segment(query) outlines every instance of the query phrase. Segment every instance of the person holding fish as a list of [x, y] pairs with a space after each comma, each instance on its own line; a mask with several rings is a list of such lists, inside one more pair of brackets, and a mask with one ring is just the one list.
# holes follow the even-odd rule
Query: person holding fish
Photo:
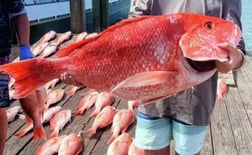
[[169, 147], [172, 136], [175, 144], [175, 151], [179, 154], [199, 154], [203, 144], [206, 131], [216, 98], [217, 71], [224, 72], [240, 68], [243, 63], [244, 44], [241, 35], [240, 9], [241, 5], [239, 0], [206, 1], [202, 0], [196, 2], [192, 0], [171, 0], [167, 1], [159, 0], [152, 1], [145, 0], [133, 1], [130, 17], [141, 16], [141, 17], [125, 19], [108, 28], [99, 34], [90, 38], [70, 45], [58, 51], [53, 59], [38, 58], [4, 65], [0, 65], [0, 72], [7, 73], [15, 79], [16, 98], [23, 98], [28, 96], [39, 87], [56, 78], [68, 81], [70, 79], [77, 81], [69, 84], [77, 85], [81, 84], [98, 91], [109, 92], [121, 99], [128, 100], [139, 100], [146, 105], [139, 106], [137, 120], [136, 133], [134, 142], [138, 148], [144, 149], [145, 154], [169, 154]]
[[[30, 49], [30, 43], [29, 39], [30, 35], [29, 28], [29, 23], [23, 0], [11, 0], [5, 1], [0, 1], [0, 15], [1, 13], [0, 20], [0, 65], [6, 64], [11, 62], [11, 48], [12, 44], [11, 39], [11, 26], [10, 24], [12, 21], [16, 29], [19, 42], [20, 51], [19, 55], [21, 60], [29, 59], [34, 57]], [[4, 150], [4, 145], [6, 137], [7, 131], [7, 118], [5, 108], [10, 105], [8, 87], [8, 83], [9, 79], [8, 75], [0, 73], [0, 78], [0, 155], [2, 155]]]
[[[138, 148], [143, 149], [146, 155], [166, 155], [170, 154], [170, 143], [173, 138], [176, 154], [188, 155], [199, 154], [203, 146], [206, 132], [215, 103], [216, 98], [217, 76], [217, 72], [208, 80], [199, 85], [181, 92], [163, 100], [152, 104], [142, 105], [138, 107], [137, 123], [134, 143]], [[133, 0], [129, 14], [129, 17], [136, 17], [144, 15], [162, 15], [183, 12], [189, 12], [223, 18], [227, 20], [231, 20], [241, 28], [241, 0], [207, 0], [201, 0], [197, 1], [191, 0], [170, 0], [166, 1], [162, 0]], [[237, 70], [242, 66], [245, 52], [244, 42], [241, 38], [239, 45], [235, 47], [227, 43], [223, 43], [216, 45], [228, 51], [229, 55], [228, 60], [224, 62], [215, 61], [215, 65], [219, 72], [225, 73], [232, 70]], [[190, 64], [199, 70], [209, 67], [198, 63], [193, 62]], [[208, 26], [214, 28], [214, 26], [210, 22]]]
[[[216, 72], [212, 77], [204, 82], [194, 87], [187, 89], [165, 99], [154, 103], [140, 105], [138, 109], [136, 130], [134, 144], [135, 142], [136, 147], [144, 150], [145, 155], [168, 155], [170, 152], [170, 143], [173, 138], [176, 154], [188, 155], [199, 154], [203, 146], [206, 132], [216, 99], [217, 79], [218, 73]], [[193, 0], [171, 0], [167, 1], [161, 0], [133, 0], [129, 15], [130, 18], [146, 15], [164, 15], [182, 12], [188, 12], [210, 16], [214, 16], [228, 20], [230, 20], [236, 24], [241, 28], [241, 23], [240, 19], [241, 15], [241, 0], [224, 0], [220, 1], [214, 0], [201, 0], [196, 2]], [[237, 47], [225, 42], [214, 45], [228, 52], [228, 57], [221, 61], [209, 61], [208, 63], [188, 60], [190, 66], [199, 71], [209, 70], [216, 67], [219, 72], [225, 73], [229, 71], [239, 69], [243, 63], [245, 51], [245, 46], [242, 37]], [[65, 72], [61, 77], [64, 82], [81, 86], [82, 84], [75, 80], [73, 76]], [[212, 21], [207, 21], [202, 25], [205, 29], [214, 31], [216, 28]], [[197, 47], [197, 41], [193, 42], [193, 37], [184, 45], [182, 50], [186, 49], [190, 50], [189, 44]], [[195, 32], [190, 32], [191, 35], [195, 37], [202, 37], [195, 28]], [[177, 22], [175, 18], [170, 18], [171, 25]], [[200, 19], [188, 19], [189, 20], [198, 22]], [[205, 38], [211, 42], [212, 42], [211, 37]], [[179, 42], [181, 49], [184, 42]], [[205, 48], [209, 48], [207, 43]], [[222, 30], [226, 30], [224, 26]], [[146, 28], [148, 25], [144, 25]]]

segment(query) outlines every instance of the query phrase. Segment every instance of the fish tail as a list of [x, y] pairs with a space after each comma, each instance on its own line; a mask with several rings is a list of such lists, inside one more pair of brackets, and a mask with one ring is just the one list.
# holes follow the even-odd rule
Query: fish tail
[[29, 131], [30, 130], [26, 130], [26, 128], [22, 130], [21, 130], [14, 134], [15, 136], [22, 137], [28, 133]]
[[115, 134], [113, 134], [109, 139], [107, 143], [110, 144], [117, 138], [117, 135]]
[[97, 130], [97, 127], [94, 126], [85, 131], [83, 132], [89, 132], [87, 133], [95, 134]]
[[15, 79], [15, 83], [14, 85], [17, 99], [23, 98], [27, 97], [30, 93], [36, 89], [52, 79], [57, 77], [58, 76], [56, 72], [55, 71], [51, 71], [52, 69], [57, 71], [61, 70], [55, 67], [61, 67], [61, 65], [56, 65], [51, 61], [46, 59], [38, 58], [34, 58], [36, 59], [32, 59], [3, 65], [0, 66], [0, 72], [2, 72], [8, 74]]
[[98, 115], [99, 112], [98, 111], [94, 111], [90, 116], [90, 117], [94, 117]]
[[36, 127], [35, 129], [34, 127], [33, 134], [33, 139], [35, 143], [37, 142], [40, 137], [45, 140], [47, 140], [47, 136], [45, 131], [43, 127]]
[[58, 131], [55, 130], [49, 135], [48, 139], [51, 139], [55, 137], [58, 137]]
[[83, 115], [84, 111], [85, 110], [79, 109], [75, 110], [73, 113], [76, 115]]
[[67, 92], [65, 93], [70, 97], [74, 95], [76, 91], [76, 88], [75, 90], [74, 86]]

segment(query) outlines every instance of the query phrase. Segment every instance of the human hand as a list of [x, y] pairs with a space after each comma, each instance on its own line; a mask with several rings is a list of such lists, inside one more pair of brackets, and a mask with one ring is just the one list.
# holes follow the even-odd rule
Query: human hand
[[24, 60], [34, 58], [34, 56], [32, 52], [31, 51], [30, 47], [26, 45], [22, 45], [21, 47], [20, 45], [20, 60]]
[[238, 68], [242, 65], [244, 57], [242, 51], [239, 49], [235, 47], [228, 43], [220, 43], [222, 44], [217, 45], [221, 48], [228, 51], [229, 57], [228, 56], [228, 61], [222, 62], [217, 61], [215, 62], [217, 70], [222, 73], [226, 73], [230, 71]]
[[83, 86], [83, 84], [77, 81], [74, 77], [67, 73], [63, 73], [62, 75], [61, 73], [60, 79], [65, 83], [77, 86], [81, 87], [79, 86]]

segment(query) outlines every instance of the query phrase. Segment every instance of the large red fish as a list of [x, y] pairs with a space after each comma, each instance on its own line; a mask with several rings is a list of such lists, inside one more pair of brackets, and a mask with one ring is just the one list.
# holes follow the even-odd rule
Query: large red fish
[[[88, 87], [101, 91], [109, 92], [125, 100], [141, 100], [147, 103], [156, 100], [164, 98], [201, 83], [211, 77], [216, 70], [214, 64], [214, 60], [223, 61], [228, 61], [228, 52], [217, 45], [220, 43], [226, 42], [236, 46], [240, 40], [241, 32], [238, 26], [231, 22], [219, 18], [187, 13], [182, 13], [160, 16], [145, 16], [137, 18], [124, 20], [110, 27], [96, 36], [84, 40], [71, 45], [61, 50], [57, 54], [58, 58], [39, 58], [0, 66], [0, 71], [8, 74], [16, 79], [15, 87], [18, 98], [25, 97], [38, 87], [55, 78], [59, 78], [61, 74], [66, 72], [71, 75], [79, 82]], [[197, 61], [204, 61], [205, 63], [201, 62], [198, 69]]]
[[47, 138], [47, 136], [42, 124], [41, 120], [42, 120], [45, 103], [46, 95], [46, 91], [44, 87], [40, 87], [35, 91], [25, 98], [23, 98], [19, 100], [22, 108], [23, 109], [26, 116], [27, 127], [25, 129], [18, 132], [14, 135], [21, 136], [25, 135], [33, 126], [33, 136], [34, 142], [37, 142], [40, 137], [44, 139], [45, 141]]

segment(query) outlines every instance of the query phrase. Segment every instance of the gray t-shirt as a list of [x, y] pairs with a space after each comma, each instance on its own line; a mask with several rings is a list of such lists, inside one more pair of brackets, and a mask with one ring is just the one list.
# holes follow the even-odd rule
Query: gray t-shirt
[[[139, 106], [138, 110], [142, 113], [152, 116], [163, 117], [171, 117], [174, 119], [182, 121], [189, 124], [198, 125], [208, 125], [211, 114], [213, 110], [216, 98], [217, 80], [218, 74], [216, 73], [213, 77], [199, 85], [181, 92], [173, 96], [169, 97], [164, 100], [154, 103]], [[182, 12], [190, 12], [219, 17], [232, 21], [241, 27], [241, 23], [240, 19], [241, 15], [241, 1], [239, 0], [176, 0], [132, 0], [131, 8], [129, 13], [129, 17], [135, 17], [143, 15], [161, 15]], [[238, 47], [245, 53], [244, 42], [242, 38]]]

